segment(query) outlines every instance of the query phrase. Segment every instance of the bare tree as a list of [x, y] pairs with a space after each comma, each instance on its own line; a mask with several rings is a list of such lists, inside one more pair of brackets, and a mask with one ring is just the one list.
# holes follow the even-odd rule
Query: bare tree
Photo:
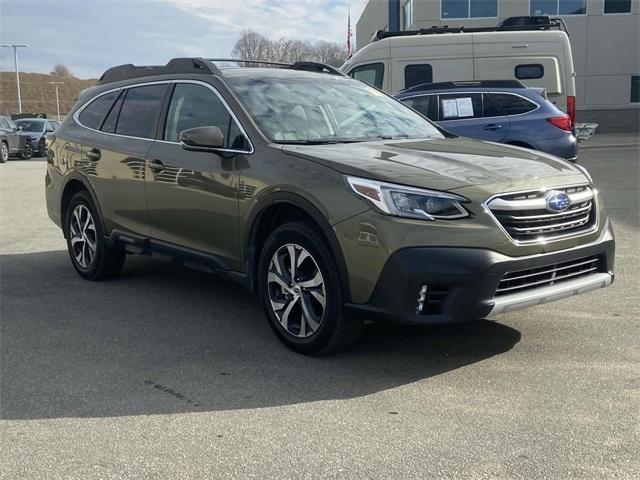
[[70, 72], [69, 68], [62, 64], [56, 64], [53, 68], [53, 70], [49, 73], [58, 77], [71, 77], [72, 75], [71, 70]]
[[346, 59], [348, 51], [339, 44], [334, 42], [321, 41], [314, 43], [305, 41], [282, 38], [275, 40], [271, 40], [254, 31], [246, 30], [241, 34], [232, 51], [233, 58], [249, 60], [250, 59], [275, 62], [292, 63], [298, 61], [316, 61], [336, 66], [340, 66]]

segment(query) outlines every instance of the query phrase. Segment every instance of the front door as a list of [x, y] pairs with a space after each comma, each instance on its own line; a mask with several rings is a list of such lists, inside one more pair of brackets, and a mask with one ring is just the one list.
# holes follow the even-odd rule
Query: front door
[[[246, 163], [243, 137], [237, 123], [226, 104], [212, 86], [203, 83], [186, 82], [175, 84], [167, 112], [161, 140], [155, 142], [148, 154], [146, 166], [147, 199], [152, 241], [213, 256], [232, 268], [239, 268], [238, 184], [242, 164]], [[187, 150], [179, 143], [179, 135], [183, 130], [203, 126], [217, 126], [224, 134], [224, 148], [219, 150]]]

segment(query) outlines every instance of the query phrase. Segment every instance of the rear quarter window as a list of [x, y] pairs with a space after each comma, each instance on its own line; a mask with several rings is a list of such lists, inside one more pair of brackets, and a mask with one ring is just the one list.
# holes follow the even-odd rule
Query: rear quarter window
[[497, 105], [501, 108], [505, 115], [517, 115], [529, 112], [534, 110], [538, 107], [536, 104], [522, 97], [516, 95], [506, 94], [494, 93], [490, 95]]
[[116, 91], [113, 92], [107, 93], [97, 98], [87, 105], [81, 112], [78, 118], [80, 122], [83, 126], [98, 130], [104, 118], [109, 111], [112, 105], [120, 92]]
[[525, 64], [521, 65], [517, 65], [514, 72], [516, 79], [522, 80], [531, 79], [541, 79], [544, 75], [544, 66], [540, 64]]

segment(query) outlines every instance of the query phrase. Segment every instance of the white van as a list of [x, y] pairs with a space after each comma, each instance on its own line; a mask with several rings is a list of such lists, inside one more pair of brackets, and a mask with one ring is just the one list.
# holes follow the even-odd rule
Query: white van
[[438, 27], [424, 30], [392, 33], [378, 32], [373, 42], [356, 52], [341, 68], [347, 74], [389, 93], [394, 93], [418, 84], [451, 81], [515, 79], [519, 80], [527, 86], [544, 88], [550, 101], [569, 115], [575, 125], [575, 74], [569, 38], [565, 31], [551, 29], [554, 24], [552, 19], [547, 27], [542, 29], [538, 26], [516, 28], [512, 27], [476, 28], [471, 29]]

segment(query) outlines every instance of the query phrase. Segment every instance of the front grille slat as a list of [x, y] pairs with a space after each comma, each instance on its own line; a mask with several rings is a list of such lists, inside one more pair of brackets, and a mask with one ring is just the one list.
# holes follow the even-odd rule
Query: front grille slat
[[517, 243], [529, 243], [542, 242], [556, 238], [583, 234], [595, 227], [597, 219], [597, 207], [595, 203], [594, 191], [587, 185], [554, 188], [553, 190], [563, 192], [569, 197], [570, 203], [569, 207], [561, 212], [553, 212], [547, 209], [546, 191], [534, 191], [512, 194], [505, 194], [494, 197], [486, 203], [495, 219], [502, 227], [507, 235]]
[[594, 256], [536, 268], [506, 273], [501, 280], [495, 293], [495, 296], [510, 294], [551, 285], [603, 270], [603, 260], [601, 256]]

